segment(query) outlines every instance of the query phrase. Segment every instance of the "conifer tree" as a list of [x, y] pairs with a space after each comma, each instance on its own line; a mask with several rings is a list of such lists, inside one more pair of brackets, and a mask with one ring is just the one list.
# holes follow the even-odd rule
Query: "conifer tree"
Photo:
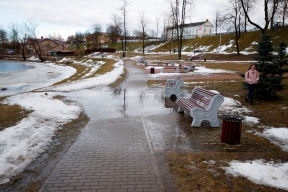
[[272, 40], [270, 35], [263, 33], [261, 40], [258, 44], [257, 50], [258, 56], [254, 58], [257, 60], [256, 67], [259, 72], [260, 77], [257, 85], [257, 89], [255, 91], [256, 96], [259, 96], [263, 98], [267, 98], [273, 96], [275, 96], [277, 91], [283, 89], [283, 85], [281, 83], [283, 77], [282, 76], [285, 71], [287, 71], [287, 63], [285, 49], [286, 51], [286, 43], [279, 43], [278, 53], [277, 55], [273, 55], [274, 48], [273, 47], [274, 44]]

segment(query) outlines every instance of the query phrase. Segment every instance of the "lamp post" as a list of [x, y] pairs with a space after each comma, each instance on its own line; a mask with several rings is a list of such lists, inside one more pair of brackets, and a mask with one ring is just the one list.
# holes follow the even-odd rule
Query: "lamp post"
[[220, 37], [219, 48], [218, 53], [220, 53], [221, 47], [221, 31], [220, 33]]

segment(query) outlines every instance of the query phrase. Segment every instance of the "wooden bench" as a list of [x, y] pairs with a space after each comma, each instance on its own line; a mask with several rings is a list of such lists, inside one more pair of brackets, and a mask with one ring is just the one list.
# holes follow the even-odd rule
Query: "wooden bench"
[[167, 79], [167, 82], [165, 84], [165, 96], [166, 98], [170, 98], [173, 94], [178, 98], [181, 97], [180, 87], [181, 87], [183, 83], [183, 79], [182, 81], [180, 74], [179, 76], [176, 76], [175, 79]]
[[181, 97], [177, 99], [176, 103], [178, 104], [179, 108], [178, 107], [178, 112], [185, 112], [190, 115], [193, 119], [191, 126], [198, 127], [200, 127], [203, 120], [206, 120], [210, 122], [212, 128], [213, 127], [218, 127], [220, 126], [219, 121], [217, 115], [218, 110], [220, 106], [224, 101], [224, 97], [221, 95], [207, 90], [200, 87], [197, 87], [193, 89], [190, 97]]

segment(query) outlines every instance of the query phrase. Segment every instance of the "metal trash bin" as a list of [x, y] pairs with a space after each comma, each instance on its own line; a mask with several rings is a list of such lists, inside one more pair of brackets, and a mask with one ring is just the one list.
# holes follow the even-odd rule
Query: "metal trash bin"
[[228, 144], [240, 144], [241, 134], [242, 120], [245, 118], [239, 116], [233, 115], [223, 115], [222, 118], [223, 118], [222, 122], [222, 126], [221, 141]]
[[154, 74], [154, 68], [152, 66], [150, 69], [150, 74]]

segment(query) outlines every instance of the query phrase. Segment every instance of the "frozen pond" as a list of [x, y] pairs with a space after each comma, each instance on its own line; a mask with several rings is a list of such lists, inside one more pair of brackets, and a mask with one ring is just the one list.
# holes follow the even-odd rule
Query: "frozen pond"
[[18, 62], [4, 61], [0, 61], [0, 73], [5, 72], [21, 71], [29, 69], [31, 69], [35, 68], [35, 67], [23, 64], [23, 63]]

